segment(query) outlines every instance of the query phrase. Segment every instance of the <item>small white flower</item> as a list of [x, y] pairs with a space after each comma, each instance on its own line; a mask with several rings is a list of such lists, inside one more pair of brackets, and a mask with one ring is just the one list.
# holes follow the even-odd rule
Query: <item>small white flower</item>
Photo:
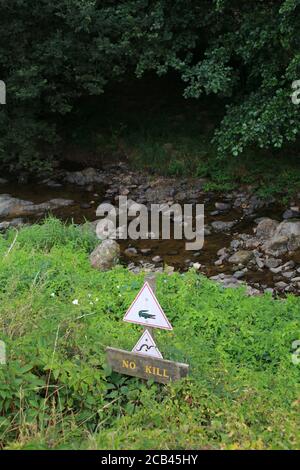
[[88, 303], [91, 305], [93, 305], [93, 302], [91, 301]]
[[50, 294], [51, 297], [55, 297], [55, 293], [54, 292]]
[[72, 301], [73, 305], [79, 305], [79, 303], [78, 299], [75, 299]]
[[94, 300], [97, 302], [100, 300], [97, 298]]
[[116, 289], [120, 289], [120, 286], [119, 285], [115, 286], [118, 288]]

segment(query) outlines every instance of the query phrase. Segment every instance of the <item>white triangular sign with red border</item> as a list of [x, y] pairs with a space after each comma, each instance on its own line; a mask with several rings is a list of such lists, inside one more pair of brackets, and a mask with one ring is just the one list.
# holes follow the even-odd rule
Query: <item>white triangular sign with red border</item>
[[154, 357], [163, 359], [163, 358], [160, 352], [157, 347], [155, 342], [148, 330], [145, 330], [143, 334], [133, 349], [132, 352], [134, 352], [141, 355]]
[[138, 324], [150, 327], [171, 330], [173, 329], [154, 294], [148, 282], [146, 282], [124, 316], [124, 321]]

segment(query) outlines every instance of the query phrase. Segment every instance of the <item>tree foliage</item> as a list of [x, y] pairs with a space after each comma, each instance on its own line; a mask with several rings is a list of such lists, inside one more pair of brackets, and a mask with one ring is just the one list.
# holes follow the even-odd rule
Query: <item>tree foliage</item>
[[71, 112], [77, 99], [102, 94], [107, 84], [137, 76], [141, 77], [148, 70], [154, 71], [160, 76], [174, 70], [185, 84], [184, 94], [187, 99], [200, 98], [204, 94], [217, 96], [228, 103], [225, 115], [215, 134], [215, 140], [220, 156], [237, 155], [250, 146], [265, 148], [280, 148], [288, 142], [295, 141], [300, 131], [299, 109], [291, 100], [292, 82], [300, 78], [300, 0], [203, 0], [196, 2], [189, 0], [127, 0], [116, 2], [109, 0], [44, 0], [28, 2], [24, 0], [0, 0], [1, 27], [0, 32], [0, 77], [7, 84], [7, 106], [0, 106], [0, 161], [8, 165], [12, 163], [15, 168], [35, 168], [49, 165], [58, 147], [60, 135], [59, 129], [64, 115]]

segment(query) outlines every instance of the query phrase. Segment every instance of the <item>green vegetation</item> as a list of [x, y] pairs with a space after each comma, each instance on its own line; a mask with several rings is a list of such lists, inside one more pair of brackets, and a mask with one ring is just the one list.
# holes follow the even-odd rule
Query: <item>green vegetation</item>
[[299, 313], [300, 299], [292, 296], [277, 301], [266, 295], [249, 299], [242, 290], [224, 289], [192, 271], [183, 275], [161, 275], [158, 279], [158, 297], [174, 327], [174, 332], [157, 331], [157, 342], [164, 356], [170, 359], [189, 362], [192, 368], [189, 378], [170, 386], [161, 386], [112, 373], [105, 364], [104, 349], [108, 345], [130, 350], [138, 339], [141, 329], [122, 321], [124, 313], [143, 282], [142, 276], [130, 274], [123, 266], [105, 273], [91, 269], [87, 255], [97, 242], [87, 229], [64, 225], [53, 218], [42, 224], [23, 229], [17, 234], [13, 230], [0, 238], [0, 321], [1, 339], [7, 343], [8, 364], [0, 366], [0, 440], [3, 448], [14, 449], [76, 448], [93, 449], [167, 449], [215, 448], [240, 449], [299, 448], [299, 386], [300, 368], [291, 362], [292, 342], [299, 339], [300, 329]]
[[[0, 126], [2, 135], [0, 145], [0, 163], [10, 169], [34, 171], [51, 167], [52, 160], [62, 155], [65, 132], [65, 118], [75, 113], [77, 108], [106, 92], [108, 88], [118, 83], [125, 84], [153, 72], [157, 77], [167, 76], [170, 82], [179, 81], [182, 85], [181, 93], [188, 101], [203, 100], [203, 96], [215, 97], [222, 112], [215, 124], [214, 141], [219, 157], [237, 156], [250, 148], [279, 149], [296, 140], [300, 132], [299, 109], [291, 100], [292, 82], [300, 79], [299, 31], [300, 17], [300, 0], [261, 1], [219, 0], [156, 0], [152, 2], [125, 0], [121, 2], [86, 0], [58, 0], [33, 2], [29, 9], [26, 0], [1, 1], [0, 9], [2, 26], [0, 33], [0, 73], [7, 86], [7, 105], [0, 108]], [[174, 172], [181, 171], [175, 163]]]

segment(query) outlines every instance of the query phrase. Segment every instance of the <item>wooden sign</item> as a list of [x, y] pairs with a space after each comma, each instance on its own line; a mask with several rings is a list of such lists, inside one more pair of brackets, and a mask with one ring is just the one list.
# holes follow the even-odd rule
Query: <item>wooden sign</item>
[[175, 381], [187, 376], [189, 368], [190, 367], [186, 364], [174, 362], [150, 356], [146, 356], [123, 350], [108, 347], [106, 350], [108, 363], [114, 371], [127, 375], [137, 377], [148, 380], [151, 379], [157, 382], [164, 383], [168, 383], [172, 381]]

